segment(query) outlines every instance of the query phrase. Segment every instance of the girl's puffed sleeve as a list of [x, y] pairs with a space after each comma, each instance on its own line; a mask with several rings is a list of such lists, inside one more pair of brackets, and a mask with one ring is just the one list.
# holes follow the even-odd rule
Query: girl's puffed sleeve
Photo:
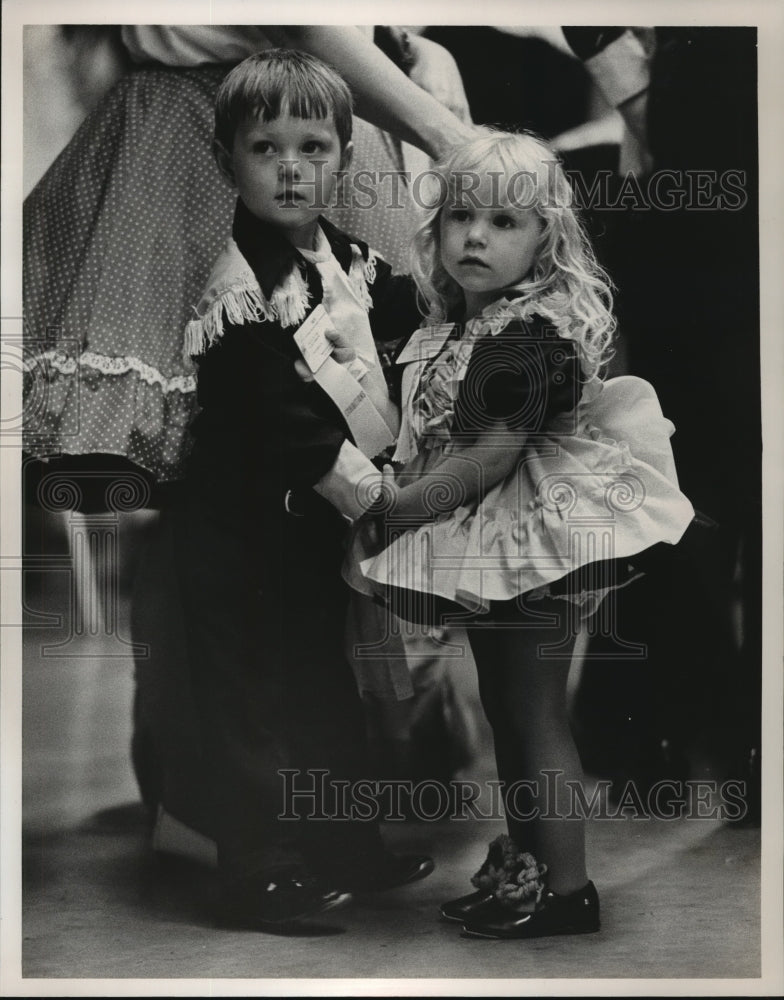
[[382, 365], [392, 401], [400, 405], [400, 383], [402, 376], [402, 366], [394, 365], [394, 360], [420, 324], [422, 317], [417, 302], [417, 290], [413, 279], [408, 275], [394, 275], [390, 265], [380, 257], [375, 257], [376, 278], [370, 289], [373, 306], [370, 312], [371, 328]]
[[375, 257], [376, 277], [370, 288], [373, 307], [370, 313], [370, 321], [374, 338], [379, 345], [385, 345], [392, 351], [420, 325], [421, 315], [417, 305], [417, 295], [415, 283], [409, 275], [394, 275], [390, 266], [383, 258]]
[[580, 396], [579, 365], [573, 343], [559, 337], [550, 326], [535, 318], [528, 322], [515, 320], [497, 335], [486, 335], [474, 347], [458, 396], [455, 412], [455, 430], [472, 437], [502, 420], [510, 429], [534, 433], [540, 431], [554, 415], [573, 411]]

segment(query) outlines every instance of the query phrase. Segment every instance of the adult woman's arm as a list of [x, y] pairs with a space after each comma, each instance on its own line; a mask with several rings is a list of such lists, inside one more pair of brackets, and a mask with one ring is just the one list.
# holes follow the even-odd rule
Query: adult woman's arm
[[283, 47], [295, 47], [327, 61], [343, 76], [354, 93], [357, 114], [371, 123], [418, 147], [433, 157], [438, 157], [455, 144], [473, 137], [473, 129], [423, 89], [415, 84], [358, 28], [351, 26], [314, 26], [306, 25], [266, 26], [262, 28], [272, 42]]
[[410, 64], [405, 68], [409, 79], [454, 113], [464, 123], [471, 124], [471, 114], [460, 71], [452, 54], [442, 45], [412, 32], [406, 32], [410, 54]]

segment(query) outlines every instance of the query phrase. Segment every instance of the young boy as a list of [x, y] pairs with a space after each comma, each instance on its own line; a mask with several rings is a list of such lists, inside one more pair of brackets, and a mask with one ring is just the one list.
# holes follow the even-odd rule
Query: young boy
[[199, 357], [198, 398], [201, 410], [192, 427], [195, 442], [177, 536], [197, 700], [212, 777], [224, 921], [268, 929], [341, 904], [351, 891], [387, 888], [426, 876], [434, 867], [428, 857], [395, 857], [384, 850], [376, 821], [346, 814], [335, 788], [366, 777], [365, 719], [352, 673], [344, 655], [346, 592], [340, 573], [345, 527], [373, 501], [366, 486], [382, 479], [369, 457], [357, 447], [358, 429], [316, 380], [305, 382], [294, 367], [305, 363], [295, 335], [325, 312], [332, 325], [333, 373], [357, 356], [351, 373], [376, 403], [372, 413], [380, 439], [391, 416], [373, 338], [389, 340], [419, 323], [409, 280], [392, 276], [387, 263], [319, 217], [332, 195], [337, 173], [348, 166], [351, 154], [352, 98], [343, 80], [322, 62], [297, 51], [272, 50], [248, 58], [226, 77], [216, 99], [215, 149], [219, 165], [239, 193], [232, 240], [217, 264], [187, 335], [189, 352]]

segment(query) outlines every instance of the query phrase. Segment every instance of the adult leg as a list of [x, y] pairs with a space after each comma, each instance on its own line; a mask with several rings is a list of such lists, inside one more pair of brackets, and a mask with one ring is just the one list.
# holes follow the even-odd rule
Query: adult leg
[[141, 553], [134, 581], [131, 611], [132, 640], [147, 645], [146, 654], [135, 660], [135, 681], [133, 759], [144, 801], [154, 814], [160, 804], [173, 817], [205, 835], [213, 835], [214, 812], [209, 803], [202, 735], [194, 700], [183, 608], [174, 555], [173, 512], [167, 505], [150, 528]]

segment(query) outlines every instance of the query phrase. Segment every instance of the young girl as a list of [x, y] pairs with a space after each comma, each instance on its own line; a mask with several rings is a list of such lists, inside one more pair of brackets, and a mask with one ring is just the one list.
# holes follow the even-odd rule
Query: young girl
[[415, 274], [429, 317], [400, 353], [402, 424], [395, 459], [404, 464], [396, 480], [388, 467], [385, 494], [375, 504], [386, 518], [359, 522], [346, 574], [355, 588], [381, 597], [405, 618], [433, 620], [444, 607], [458, 612], [452, 619], [468, 626], [482, 703], [493, 731], [498, 774], [504, 790], [508, 835], [498, 838], [472, 881], [476, 891], [442, 905], [441, 914], [477, 936], [515, 938], [599, 930], [599, 898], [586, 873], [584, 823], [568, 794], [583, 778], [566, 714], [566, 683], [580, 622], [598, 611], [606, 617], [613, 606], [611, 591], [635, 577], [634, 556], [658, 542], [676, 543], [694, 516], [692, 506], [678, 488], [669, 439], [673, 431], [650, 384], [630, 376], [601, 381], [615, 327], [610, 288], [572, 208], [569, 185], [552, 152], [533, 136], [486, 132], [439, 164], [440, 196], [415, 242]]

